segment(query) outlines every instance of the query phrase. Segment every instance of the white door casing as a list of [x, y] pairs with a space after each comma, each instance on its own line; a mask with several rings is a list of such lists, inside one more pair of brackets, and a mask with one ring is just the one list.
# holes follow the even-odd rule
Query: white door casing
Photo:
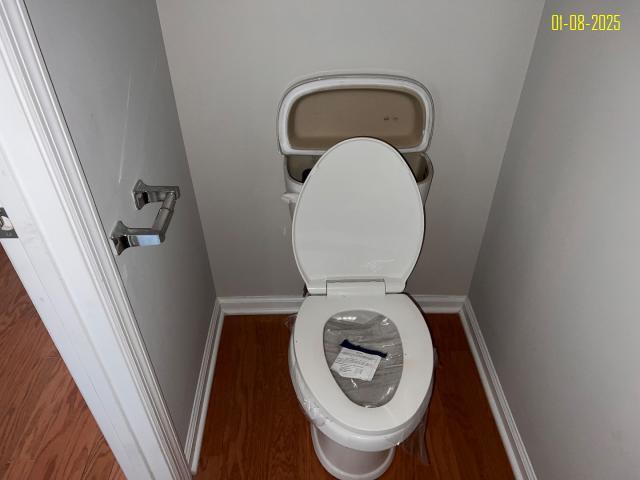
[[[124, 471], [131, 478], [191, 478], [183, 451], [184, 441], [174, 427], [154, 364], [128, 298], [109, 242], [99, 216], [44, 65], [23, 3], [19, 0], [2, 0], [0, 4], [0, 51], [3, 60], [0, 82], [3, 109], [0, 113], [0, 201], [8, 210], [20, 239], [2, 241], [52, 337]], [[200, 366], [201, 357], [197, 360], [196, 377]]]
[[116, 263], [146, 348], [180, 441], [185, 444], [202, 356], [215, 298], [210, 269], [177, 114], [155, 0], [92, 2], [81, 0], [25, 0], [26, 8], [56, 95], [105, 233], [109, 236], [119, 219], [129, 227], [151, 227], [161, 204], [152, 202], [140, 210], [135, 209], [131, 191], [139, 179], [150, 185], [177, 185], [180, 191], [164, 242], [156, 246], [129, 248], [116, 257]]

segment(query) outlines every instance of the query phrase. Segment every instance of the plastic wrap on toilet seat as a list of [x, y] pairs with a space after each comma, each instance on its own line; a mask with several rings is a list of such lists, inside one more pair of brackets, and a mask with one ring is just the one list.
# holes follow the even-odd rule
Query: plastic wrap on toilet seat
[[[400, 338], [396, 328], [392, 321], [384, 316], [372, 311], [345, 311], [331, 317], [325, 326], [323, 336], [327, 365], [335, 379], [337, 374], [331, 370], [331, 366], [341, 347], [342, 339], [347, 332], [351, 334], [355, 333], [361, 336], [350, 336], [358, 340], [350, 342], [368, 350], [376, 350], [380, 352], [399, 356], [398, 360], [403, 361], [404, 355]], [[403, 363], [399, 364], [391, 374], [383, 381], [374, 385], [370, 382], [339, 377], [336, 381], [341, 389], [350, 400], [367, 408], [383, 405], [391, 400], [399, 383], [402, 373]], [[398, 443], [407, 453], [418, 458], [421, 463], [428, 465], [429, 461], [426, 438], [427, 409], [413, 432], [406, 438]], [[324, 418], [313, 416], [318, 412], [313, 399], [309, 400], [296, 389], [296, 393], [304, 414], [314, 424], [318, 426], [324, 424]], [[290, 315], [283, 324], [293, 333], [296, 315]], [[331, 330], [328, 335], [333, 339], [329, 348], [333, 353], [327, 353], [327, 329]], [[376, 326], [381, 327], [383, 335], [373, 336]], [[433, 386], [433, 382], [426, 399], [427, 407], [430, 401]], [[366, 331], [371, 334], [368, 340], [361, 338]], [[396, 346], [389, 353], [385, 345]], [[292, 372], [292, 357], [290, 352], [289, 365]], [[345, 390], [339, 382], [345, 381], [344, 385], [350, 387]], [[377, 338], [378, 343], [369, 343], [373, 338]], [[435, 365], [438, 365], [436, 353], [434, 349]], [[391, 339], [384, 337], [392, 331]], [[332, 320], [338, 321], [337, 330], [335, 322], [328, 323]], [[368, 391], [367, 382], [373, 388]], [[361, 324], [353, 324], [357, 319]], [[294, 380], [294, 390], [296, 384]]]
[[[377, 407], [385, 404], [390, 401], [395, 393], [402, 374], [403, 364], [403, 354], [402, 343], [398, 330], [392, 320], [376, 312], [361, 310], [355, 310], [335, 314], [325, 323], [323, 338], [325, 357], [332, 374], [339, 387], [352, 402], [365, 407]], [[369, 358], [374, 358], [377, 364], [372, 379], [348, 378], [330, 368], [344, 348], [349, 352], [362, 352]]]

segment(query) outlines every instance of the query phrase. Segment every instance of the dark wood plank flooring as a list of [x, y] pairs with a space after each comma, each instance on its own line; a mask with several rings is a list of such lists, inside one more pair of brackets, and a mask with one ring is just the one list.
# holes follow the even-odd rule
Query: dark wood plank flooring
[[0, 360], [0, 479], [113, 479], [124, 478], [112, 454], [101, 433], [7, 257], [0, 246]]
[[[289, 378], [287, 359], [288, 329], [285, 324], [286, 316], [232, 316], [225, 319], [215, 372], [197, 479], [314, 479], [331, 478], [323, 469], [313, 451], [308, 424], [299, 406]], [[440, 480], [509, 479], [513, 476], [484, 392], [458, 315], [428, 315], [427, 320], [439, 357], [434, 390], [428, 418], [427, 437], [430, 465], [423, 465], [400, 448], [384, 479], [436, 479]]]

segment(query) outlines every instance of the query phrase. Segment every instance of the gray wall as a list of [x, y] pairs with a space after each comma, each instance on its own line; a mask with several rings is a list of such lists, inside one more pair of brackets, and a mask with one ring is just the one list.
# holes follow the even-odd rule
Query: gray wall
[[159, 208], [157, 202], [138, 211], [133, 204], [132, 188], [139, 178], [151, 185], [179, 185], [181, 194], [164, 243], [160, 246], [127, 250], [115, 260], [141, 335], [179, 439], [185, 444], [187, 437], [207, 335], [216, 296], [187, 163], [162, 38], [162, 34], [154, 0], [66, 1], [26, 0], [26, 6], [53, 86], [105, 233], [110, 232], [119, 219], [128, 226], [145, 227], [152, 225]]
[[424, 251], [408, 285], [413, 293], [466, 294], [470, 283], [506, 143], [522, 85], [542, 7], [542, 1], [493, 0], [485, 2], [349, 0], [256, 2], [247, 0], [191, 1], [157, 0], [183, 132], [218, 293], [223, 296], [238, 295], [301, 294], [302, 283], [291, 252], [289, 209], [278, 198], [285, 188], [275, 132], [276, 111], [283, 92], [293, 82], [307, 76], [328, 71], [376, 71], [408, 75], [427, 85], [436, 101], [436, 123], [431, 152], [436, 174], [427, 205], [427, 232]]
[[[616, 8], [602, 2], [547, 2], [504, 161], [471, 290], [471, 299], [498, 374], [539, 479], [632, 479], [640, 476], [640, 306], [637, 301], [640, 278], [640, 116], [640, 3], [629, 1], [616, 3]], [[551, 32], [549, 26], [551, 12], [590, 12], [614, 9], [622, 14], [622, 32]]]

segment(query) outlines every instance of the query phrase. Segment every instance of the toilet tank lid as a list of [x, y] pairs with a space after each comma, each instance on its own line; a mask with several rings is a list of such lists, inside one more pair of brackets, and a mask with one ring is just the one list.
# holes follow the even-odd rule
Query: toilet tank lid
[[280, 151], [285, 155], [322, 155], [332, 146], [347, 138], [358, 137], [375, 137], [387, 142], [403, 153], [422, 152], [428, 149], [433, 131], [434, 109], [430, 93], [421, 83], [403, 76], [351, 74], [325, 76], [308, 79], [296, 84], [287, 90], [280, 104], [277, 121], [277, 133]]

